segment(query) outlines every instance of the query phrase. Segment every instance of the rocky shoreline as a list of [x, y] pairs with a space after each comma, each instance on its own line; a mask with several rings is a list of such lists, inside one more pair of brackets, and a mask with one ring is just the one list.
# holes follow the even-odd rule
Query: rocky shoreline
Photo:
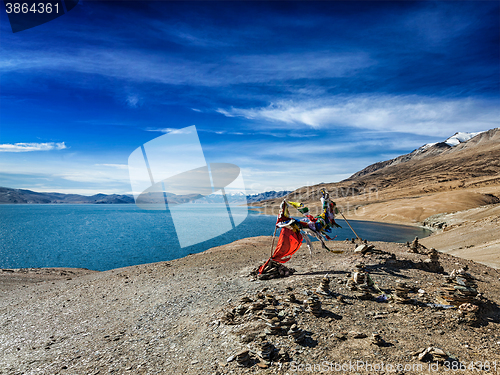
[[[180, 373], [193, 374], [290, 374], [307, 370], [307, 366], [359, 364], [354, 373], [375, 373], [368, 365], [404, 365], [400, 373], [416, 374], [437, 361], [442, 372], [454, 363], [460, 366], [488, 361], [489, 373], [495, 373], [492, 366], [500, 366], [500, 297], [500, 272], [490, 267], [446, 254], [430, 255], [420, 250], [414, 252], [404, 244], [376, 242], [370, 251], [355, 252], [356, 245], [349, 242], [335, 242], [333, 248], [345, 251], [340, 255], [317, 250], [312, 256], [303, 247], [287, 265], [297, 271], [288, 277], [260, 280], [250, 275], [252, 270], [267, 258], [271, 237], [258, 237], [246, 239], [173, 261], [124, 268], [103, 272], [60, 270], [2, 271], [0, 281], [0, 374], [176, 374]], [[469, 307], [447, 307], [438, 299], [453, 293], [452, 285], [477, 290]], [[474, 282], [464, 286], [456, 284], [470, 279], [460, 276], [465, 271]], [[432, 257], [443, 268], [426, 268]], [[452, 373], [471, 373], [465, 370]]]

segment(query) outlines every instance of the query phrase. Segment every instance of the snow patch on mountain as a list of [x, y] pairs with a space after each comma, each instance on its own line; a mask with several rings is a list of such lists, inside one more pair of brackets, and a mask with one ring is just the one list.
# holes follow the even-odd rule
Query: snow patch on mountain
[[455, 146], [461, 143], [465, 143], [466, 142], [472, 138], [482, 133], [484, 133], [484, 131], [480, 132], [458, 132], [453, 135], [443, 142], [451, 146]]

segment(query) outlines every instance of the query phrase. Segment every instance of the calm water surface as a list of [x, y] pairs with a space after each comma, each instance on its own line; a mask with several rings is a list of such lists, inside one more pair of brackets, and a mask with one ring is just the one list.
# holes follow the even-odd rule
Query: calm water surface
[[[102, 271], [120, 267], [171, 260], [247, 237], [272, 235], [276, 218], [251, 212], [242, 224], [229, 232], [205, 242], [181, 249], [177, 239], [171, 217], [164, 211], [144, 211], [132, 204], [118, 205], [65, 205], [0, 205], [0, 268], [61, 267], [76, 267]], [[404, 242], [429, 235], [430, 231], [414, 227], [362, 221], [350, 221], [352, 226], [361, 237], [373, 241], [383, 241]], [[194, 209], [193, 225], [214, 218], [209, 205], [199, 205]], [[341, 218], [337, 222], [344, 228], [335, 230], [338, 241], [354, 237], [346, 223]], [[196, 237], [196, 230], [192, 229], [192, 235]]]

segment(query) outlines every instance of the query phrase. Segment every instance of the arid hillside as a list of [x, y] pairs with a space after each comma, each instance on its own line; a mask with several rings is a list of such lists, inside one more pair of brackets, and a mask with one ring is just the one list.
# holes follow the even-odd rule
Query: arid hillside
[[[326, 188], [348, 217], [355, 219], [383, 221], [396, 223], [417, 224], [434, 214], [449, 213], [500, 202], [500, 129], [496, 128], [480, 134], [466, 142], [453, 147], [442, 147], [437, 144], [421, 152], [415, 152], [395, 159], [386, 165], [382, 162], [374, 164], [355, 174], [350, 178], [341, 182], [300, 188], [288, 195], [288, 199], [301, 202], [313, 207], [319, 207], [319, 188]], [[268, 212], [275, 211], [281, 199], [276, 199], [255, 204], [263, 207]]]

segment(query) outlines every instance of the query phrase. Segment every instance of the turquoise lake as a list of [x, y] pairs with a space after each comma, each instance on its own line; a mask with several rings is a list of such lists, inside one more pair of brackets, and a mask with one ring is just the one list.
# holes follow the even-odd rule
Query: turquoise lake
[[[249, 215], [240, 225], [226, 233], [212, 239], [189, 247], [181, 248], [169, 213], [164, 211], [144, 211], [132, 204], [116, 205], [20, 205], [0, 205], [0, 268], [76, 267], [102, 271], [122, 267], [175, 259], [247, 237], [272, 235], [276, 218], [251, 211]], [[421, 238], [431, 234], [428, 230], [415, 227], [363, 221], [350, 221], [352, 226], [361, 237], [373, 241], [405, 242], [413, 240], [416, 235]], [[213, 220], [213, 213], [209, 205], [198, 205], [193, 216], [192, 236], [196, 236], [196, 226], [206, 220]], [[343, 219], [338, 219], [338, 223], [344, 228], [333, 231], [338, 240], [355, 237]]]

